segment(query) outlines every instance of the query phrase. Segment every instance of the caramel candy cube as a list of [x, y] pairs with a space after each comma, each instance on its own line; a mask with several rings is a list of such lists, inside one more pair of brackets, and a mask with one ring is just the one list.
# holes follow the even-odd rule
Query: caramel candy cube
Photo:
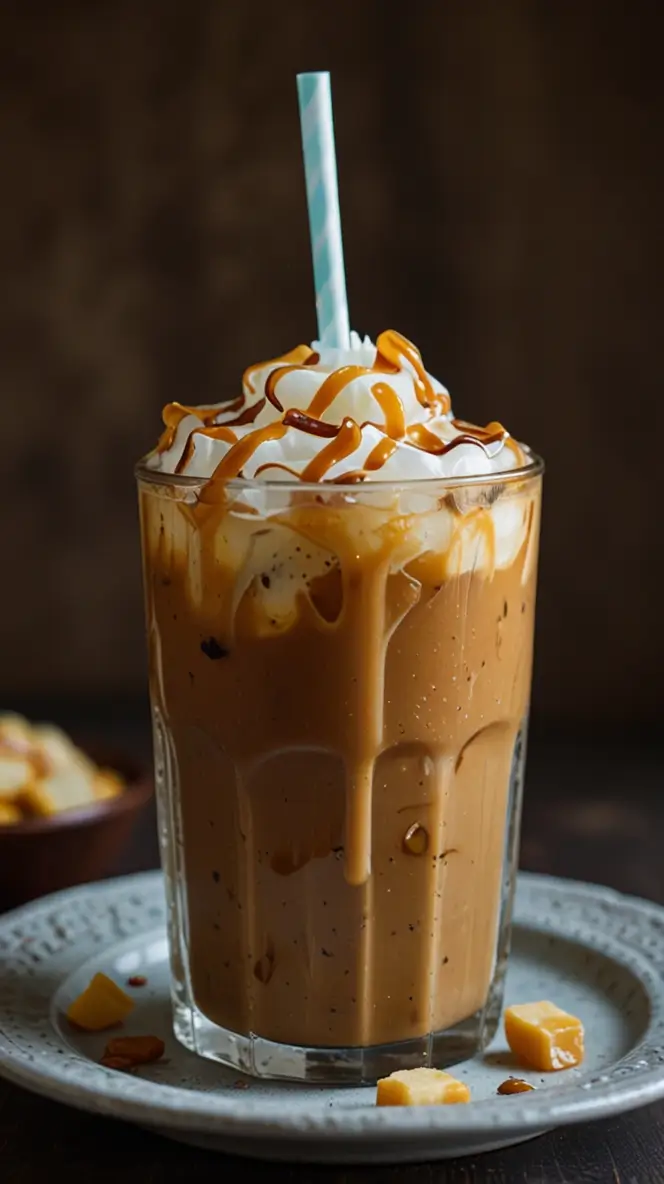
[[447, 1073], [433, 1068], [417, 1068], [410, 1070], [397, 1071], [377, 1082], [376, 1106], [399, 1106], [436, 1105], [466, 1103], [470, 1101], [470, 1090], [466, 1085]]
[[539, 1071], [559, 1071], [575, 1066], [582, 1062], [584, 1055], [584, 1029], [580, 1020], [562, 1010], [549, 1001], [532, 1003], [513, 1006], [506, 1009], [504, 1020], [506, 1038], [512, 1052], [525, 1064]]
[[88, 986], [72, 1003], [67, 1012], [68, 1019], [78, 1027], [88, 1031], [100, 1031], [120, 1023], [134, 1009], [134, 1001], [111, 979], [103, 973], [96, 973]]

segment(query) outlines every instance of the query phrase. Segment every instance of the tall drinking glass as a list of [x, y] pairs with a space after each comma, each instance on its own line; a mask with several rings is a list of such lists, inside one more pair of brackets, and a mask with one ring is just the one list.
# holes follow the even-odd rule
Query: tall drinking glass
[[215, 482], [138, 470], [161, 850], [168, 900], [175, 1033], [190, 1050], [256, 1075], [324, 1082], [369, 1082], [398, 1068], [451, 1064], [486, 1046], [496, 1029], [502, 1000], [515, 876], [530, 687], [542, 464], [531, 456], [526, 467], [482, 478], [346, 485], [243, 481]]

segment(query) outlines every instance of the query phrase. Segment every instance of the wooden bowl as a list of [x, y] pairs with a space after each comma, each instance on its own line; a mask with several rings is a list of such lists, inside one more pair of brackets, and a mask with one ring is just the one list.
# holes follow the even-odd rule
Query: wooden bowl
[[97, 880], [112, 873], [137, 824], [154, 794], [152, 776], [132, 761], [112, 755], [90, 753], [100, 766], [115, 769], [126, 781], [125, 791], [116, 797], [46, 817], [30, 819], [14, 824], [0, 825], [0, 911], [15, 907], [29, 900], [78, 884]]

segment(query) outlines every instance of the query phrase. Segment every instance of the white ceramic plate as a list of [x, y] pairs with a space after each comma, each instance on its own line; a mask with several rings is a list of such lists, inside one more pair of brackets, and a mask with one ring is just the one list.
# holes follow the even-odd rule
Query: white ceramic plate
[[[587, 1060], [579, 1069], [547, 1075], [522, 1072], [511, 1059], [501, 1032], [487, 1054], [454, 1069], [472, 1088], [473, 1102], [467, 1106], [376, 1109], [374, 1089], [312, 1087], [250, 1080], [185, 1052], [170, 1035], [163, 887], [157, 872], [60, 892], [0, 918], [0, 1074], [29, 1089], [80, 1108], [130, 1121], [199, 1145], [267, 1159], [347, 1163], [408, 1163], [480, 1152], [523, 1140], [559, 1125], [595, 1119], [649, 1103], [664, 1094], [664, 909], [596, 886], [521, 874], [517, 893], [516, 924], [506, 994], [507, 1003], [548, 998], [581, 1017], [586, 1027]], [[137, 1005], [126, 1026], [127, 1033], [163, 1035], [167, 1044], [166, 1060], [129, 1076], [98, 1065], [106, 1036], [75, 1034], [62, 1016], [67, 1004], [99, 969], [122, 982], [135, 973], [147, 976], [148, 985], [135, 990]], [[497, 1086], [510, 1074], [521, 1074], [538, 1087], [534, 1093], [497, 1097]]]

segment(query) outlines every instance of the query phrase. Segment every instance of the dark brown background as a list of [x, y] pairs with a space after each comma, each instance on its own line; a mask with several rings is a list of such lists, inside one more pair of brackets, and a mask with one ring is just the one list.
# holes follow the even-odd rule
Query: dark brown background
[[661, 391], [664, 170], [662, 163], [662, 6], [655, 0], [448, 2], [264, 3], [158, 0], [32, 2], [2, 4], [0, 92], [0, 378], [2, 394], [2, 578], [0, 582], [0, 692], [7, 706], [31, 696], [110, 695], [127, 702], [144, 696], [144, 651], [132, 463], [157, 437], [161, 405], [168, 400], [205, 401], [236, 393], [242, 367], [311, 338], [315, 331], [294, 76], [296, 69], [331, 68], [352, 322], [362, 332], [396, 326], [419, 344], [429, 368], [450, 385], [458, 412], [483, 422], [496, 416], [547, 457], [535, 709], [541, 721], [655, 724], [661, 703], [664, 640], [659, 605]]

